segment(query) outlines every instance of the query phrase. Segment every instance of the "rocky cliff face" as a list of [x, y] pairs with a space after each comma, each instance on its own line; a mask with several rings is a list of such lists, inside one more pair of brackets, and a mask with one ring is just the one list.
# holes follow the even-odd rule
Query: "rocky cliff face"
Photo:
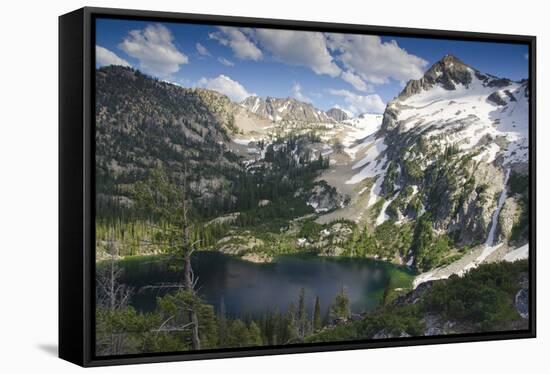
[[331, 108], [331, 109], [326, 112], [326, 113], [329, 117], [334, 119], [335, 121], [340, 122], [350, 119], [350, 118], [347, 113], [342, 110], [338, 108]]

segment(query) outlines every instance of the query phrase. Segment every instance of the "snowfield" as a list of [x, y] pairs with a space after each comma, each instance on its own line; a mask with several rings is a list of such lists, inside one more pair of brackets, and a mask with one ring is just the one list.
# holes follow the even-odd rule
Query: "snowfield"
[[387, 146], [384, 141], [384, 138], [379, 138], [369, 143], [370, 147], [365, 156], [359, 161], [352, 166], [352, 169], [356, 169], [362, 167], [367, 164], [373, 162], [381, 154], [386, 150]]
[[232, 139], [234, 143], [241, 145], [246, 146], [250, 143], [255, 141], [255, 139], [253, 138], [247, 139], [243, 139], [235, 138], [233, 139]]
[[389, 205], [396, 199], [399, 194], [399, 192], [395, 193], [390, 199], [385, 201], [382, 206], [381, 210], [378, 216], [377, 216], [375, 224], [378, 226], [382, 224], [389, 219], [389, 217], [386, 213], [386, 211]]
[[355, 118], [344, 121], [346, 125], [346, 135], [342, 142], [344, 146], [344, 152], [349, 156], [352, 161], [355, 161], [359, 153], [364, 153], [363, 157], [352, 165], [351, 169], [363, 168], [344, 183], [348, 184], [356, 184], [366, 179], [378, 176], [384, 173], [387, 162], [387, 160], [383, 154], [387, 148], [383, 137], [376, 137], [382, 123], [383, 116], [378, 114], [363, 114], [359, 118]]
[[383, 115], [377, 114], [370, 114], [366, 113], [357, 118], [349, 119], [343, 122], [346, 127], [346, 135], [342, 142], [344, 146], [344, 151], [349, 155], [352, 160], [355, 160], [357, 153], [361, 150], [370, 145], [376, 132], [378, 132], [382, 124]]
[[527, 259], [529, 256], [529, 244], [525, 245], [507, 253], [503, 258], [505, 261], [512, 262], [520, 260]]
[[[442, 145], [453, 144], [458, 146], [461, 151], [468, 153], [473, 152], [475, 161], [490, 163], [494, 162], [499, 154], [504, 155], [503, 164], [527, 161], [528, 127], [528, 119], [529, 101], [525, 94], [525, 83], [513, 82], [503, 88], [491, 87], [477, 77], [473, 69], [469, 69], [473, 79], [469, 85], [456, 84], [456, 90], [448, 90], [440, 86], [434, 86], [428, 90], [424, 90], [406, 99], [392, 105], [399, 105], [398, 120], [401, 124], [403, 131], [429, 129], [428, 138], [436, 140]], [[502, 138], [508, 146], [502, 150], [494, 141], [498, 138]], [[496, 97], [492, 101], [489, 97]], [[482, 149], [478, 154], [480, 145]]]
[[385, 169], [377, 178], [371, 188], [369, 198], [367, 205], [367, 207], [370, 207], [375, 204], [379, 197], [380, 197], [381, 189], [385, 176]]

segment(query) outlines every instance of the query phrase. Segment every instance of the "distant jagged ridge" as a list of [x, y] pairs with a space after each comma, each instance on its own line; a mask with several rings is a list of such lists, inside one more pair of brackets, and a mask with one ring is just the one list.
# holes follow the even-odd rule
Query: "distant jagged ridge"
[[333, 108], [327, 112], [314, 107], [312, 104], [300, 101], [293, 98], [277, 98], [271, 97], [263, 98], [256, 96], [250, 96], [241, 102], [241, 105], [253, 113], [276, 122], [281, 121], [289, 121], [327, 123], [333, 123], [343, 121], [349, 117], [344, 112], [337, 108]]

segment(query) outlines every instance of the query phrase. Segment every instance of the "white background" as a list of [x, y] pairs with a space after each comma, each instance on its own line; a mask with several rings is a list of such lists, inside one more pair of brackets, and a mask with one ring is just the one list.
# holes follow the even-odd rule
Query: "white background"
[[260, 0], [142, 1], [35, 1], [8, 0], [3, 2], [0, 38], [0, 122], [0, 373], [49, 372], [64, 373], [78, 371], [78, 367], [57, 358], [57, 67], [57, 17], [84, 5], [308, 20], [379, 25], [536, 35], [538, 39], [538, 218], [538, 338], [528, 340], [459, 344], [251, 358], [132, 366], [92, 369], [96, 372], [142, 373], [154, 370], [158, 373], [190, 372], [199, 373], [322, 373], [437, 372], [452, 373], [481, 372], [516, 373], [547, 370], [550, 332], [548, 257], [545, 238], [549, 223], [546, 213], [549, 207], [547, 191], [549, 183], [548, 150], [550, 139], [548, 104], [550, 92], [549, 69], [549, 23], [544, 1], [448, 1], [380, 1], [342, 0], [334, 1]]

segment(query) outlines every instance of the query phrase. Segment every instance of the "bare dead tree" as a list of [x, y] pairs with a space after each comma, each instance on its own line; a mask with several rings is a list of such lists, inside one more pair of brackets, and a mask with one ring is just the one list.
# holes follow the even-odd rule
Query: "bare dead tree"
[[[194, 288], [196, 283], [191, 264], [191, 257], [194, 251], [195, 246], [190, 244], [190, 233], [191, 227], [189, 224], [188, 216], [189, 210], [186, 197], [187, 183], [187, 167], [184, 162], [184, 170], [182, 195], [182, 218], [183, 242], [182, 249], [184, 260], [184, 288], [188, 291], [194, 294], [195, 292]], [[192, 308], [189, 312], [189, 318], [192, 323], [192, 344], [194, 349], [196, 350], [200, 349], [199, 322], [197, 312]]]
[[[110, 256], [109, 263], [96, 272], [96, 298], [97, 306], [102, 308], [110, 313], [114, 313], [127, 307], [133, 291], [128, 287], [119, 281], [123, 271], [116, 263], [117, 252], [113, 237], [111, 237], [107, 245], [107, 249]], [[102, 345], [107, 352], [114, 355], [123, 353], [125, 344], [126, 333], [110, 330], [104, 339], [98, 339], [98, 345]]]
[[127, 307], [132, 293], [131, 289], [119, 281], [123, 271], [116, 262], [117, 252], [112, 235], [111, 238], [108, 242], [107, 249], [110, 257], [106, 266], [98, 270], [96, 274], [96, 288], [97, 304], [107, 310], [114, 311]]

